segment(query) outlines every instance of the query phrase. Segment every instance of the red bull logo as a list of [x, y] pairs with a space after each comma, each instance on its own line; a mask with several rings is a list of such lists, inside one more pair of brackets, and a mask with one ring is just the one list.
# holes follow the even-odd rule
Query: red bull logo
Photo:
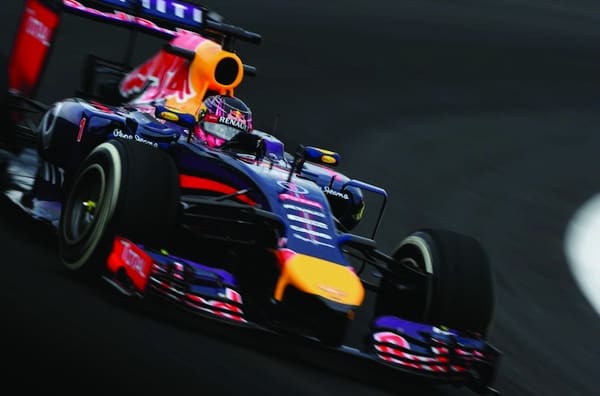
[[231, 118], [241, 121], [245, 122], [245, 118], [241, 111], [237, 110], [233, 110], [229, 113], [228, 117]]
[[[125, 78], [121, 84], [121, 94], [128, 96], [139, 92], [146, 88], [143, 95], [137, 100], [141, 102], [146, 102], [157, 98], [173, 96], [177, 101], [182, 102], [194, 96], [195, 94], [189, 76], [187, 65], [184, 60], [175, 56], [169, 54], [161, 53], [147, 62], [131, 73]], [[146, 85], [150, 82], [149, 86]]]
[[[160, 98], [171, 98], [178, 103], [183, 103], [197, 97], [198, 93], [194, 86], [188, 63], [185, 59], [168, 53], [164, 51], [160, 52], [127, 75], [120, 84], [121, 95], [128, 96], [144, 91], [140, 97], [136, 98], [135, 102], [148, 102]], [[204, 41], [202, 37], [191, 34], [180, 33], [173, 43], [185, 48], [194, 48]]]

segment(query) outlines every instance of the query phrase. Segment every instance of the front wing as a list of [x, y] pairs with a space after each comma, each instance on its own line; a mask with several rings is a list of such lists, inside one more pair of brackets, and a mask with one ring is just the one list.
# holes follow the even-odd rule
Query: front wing
[[[404, 378], [408, 377], [438, 384], [466, 385], [481, 394], [497, 393], [490, 387], [494, 383], [501, 353], [478, 335], [464, 335], [454, 330], [410, 321], [394, 316], [383, 316], [374, 319], [368, 332], [365, 344], [359, 347], [344, 345], [335, 348], [322, 345], [313, 337], [306, 337], [306, 341], [321, 348], [376, 364], [378, 370], [392, 376], [402, 373]], [[255, 322], [246, 317], [243, 298], [234, 275], [227, 271], [171, 255], [164, 251], [152, 251], [118, 236], [115, 240], [113, 250], [108, 260], [109, 275], [105, 279], [123, 293], [143, 297], [147, 295], [157, 296], [199, 316], [218, 320], [234, 325], [275, 334], [279, 333], [265, 324]], [[375, 382], [386, 381], [381, 376]], [[123, 271], [128, 275], [124, 278]]]

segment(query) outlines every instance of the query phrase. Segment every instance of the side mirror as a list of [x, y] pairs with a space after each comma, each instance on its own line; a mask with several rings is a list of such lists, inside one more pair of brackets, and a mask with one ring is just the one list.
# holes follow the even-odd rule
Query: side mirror
[[340, 157], [339, 153], [315, 147], [309, 146], [305, 146], [303, 155], [305, 160], [315, 163], [330, 166], [335, 166], [339, 165]]
[[180, 124], [187, 127], [192, 127], [196, 124], [196, 119], [194, 115], [185, 113], [180, 113], [172, 110], [164, 106], [158, 105], [160, 106], [156, 106], [155, 112], [155, 116], [162, 119]]
[[330, 166], [335, 166], [339, 164], [340, 156], [338, 153], [331, 151], [311, 146], [300, 145], [295, 153], [292, 166], [291, 166], [287, 181], [290, 181], [294, 173], [300, 172], [305, 162], [307, 161], [318, 164]]

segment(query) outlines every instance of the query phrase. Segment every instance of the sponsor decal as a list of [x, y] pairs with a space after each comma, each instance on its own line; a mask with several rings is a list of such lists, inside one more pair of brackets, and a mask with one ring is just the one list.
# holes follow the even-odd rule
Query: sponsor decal
[[305, 195], [309, 193], [309, 191], [305, 188], [294, 183], [280, 180], [281, 181], [277, 181], [277, 184], [284, 189], [293, 192], [297, 194]]
[[108, 258], [107, 263], [108, 269], [115, 274], [120, 268], [124, 268], [135, 287], [139, 290], [144, 290], [148, 281], [152, 263], [152, 259], [141, 249], [131, 242], [123, 238], [117, 237], [114, 242], [112, 251]]
[[310, 209], [290, 204], [284, 204], [283, 206], [285, 209], [297, 211], [311, 215], [319, 217], [324, 218], [326, 217], [324, 213], [315, 211]]
[[300, 197], [284, 193], [280, 194], [279, 195], [279, 199], [283, 201], [291, 201], [302, 204], [315, 207], [322, 209], [322, 207], [321, 203], [315, 201]]
[[149, 145], [153, 147], [158, 148], [158, 143], [148, 140], [138, 135], [134, 135], [134, 139], [135, 141]]
[[[146, 14], [163, 18], [177, 23], [200, 27], [203, 20], [203, 10], [190, 4], [187, 4], [179, 1], [167, 0], [145, 0], [141, 2], [141, 7]], [[104, 0], [102, 2], [118, 6], [130, 8], [130, 0]]]
[[243, 131], [248, 131], [248, 126], [246, 125], [246, 121], [242, 119], [242, 120], [229, 117], [221, 116], [220, 116], [218, 120], [219, 123], [227, 125], [232, 126]]
[[331, 244], [323, 242], [313, 238], [307, 238], [299, 234], [295, 233], [291, 234], [296, 238], [305, 242], [308, 242], [313, 244], [314, 245], [323, 246], [331, 248], [335, 248], [335, 246]]
[[331, 187], [325, 186], [323, 190], [325, 194], [331, 195], [336, 197], [341, 198], [345, 200], [349, 200], [349, 197], [347, 193], [343, 193], [339, 191], [329, 188]]
[[[300, 225], [291, 224], [289, 229], [293, 230], [292, 236], [297, 239], [320, 246], [335, 248], [335, 246], [321, 240], [333, 240], [332, 236], [326, 233], [317, 231], [319, 229], [324, 231], [329, 229], [329, 224], [318, 220], [327, 218], [327, 216], [321, 211], [323, 208], [321, 203], [303, 197], [302, 194], [308, 194], [309, 192], [306, 188], [286, 181], [278, 181], [277, 184], [286, 190], [295, 192], [294, 195], [284, 193], [279, 195], [280, 201], [288, 200], [295, 203], [285, 203], [281, 206], [287, 211], [286, 218], [293, 222], [299, 223]], [[301, 204], [313, 207], [314, 209], [301, 206], [296, 204]]]
[[43, 22], [36, 18], [34, 13], [29, 12], [30, 15], [25, 22], [25, 32], [32, 37], [44, 45], [44, 46], [49, 47], [51, 38], [51, 29], [43, 23]]
[[121, 129], [115, 129], [112, 134], [115, 138], [119, 138], [129, 140], [135, 140], [135, 141], [149, 145], [155, 148], [158, 148], [158, 143], [148, 140], [138, 135], [132, 135], [124, 133]]
[[330, 235], [323, 233], [311, 230], [301, 227], [293, 225], [290, 225], [290, 228], [295, 231], [305, 233], [309, 235], [310, 235], [330, 240], [333, 238]]
[[128, 140], [133, 140], [133, 135], [126, 134], [120, 129], [117, 129], [113, 130], [113, 136], [117, 138], [120, 138]]
[[245, 122], [246, 120], [242, 112], [238, 110], [231, 110], [227, 117], [238, 120], [243, 121]]
[[325, 285], [318, 285], [318, 288], [331, 295], [335, 296], [339, 298], [344, 298], [347, 294], [347, 293], [341, 290]]
[[38, 0], [27, 0], [18, 27], [9, 63], [8, 75], [9, 79], [9, 89], [17, 92], [26, 96], [32, 96], [39, 83], [39, 78], [44, 67], [56, 28], [59, 22], [59, 16], [42, 2]]
[[[160, 27], [151, 21], [147, 19], [135, 16], [119, 11], [105, 12], [86, 6], [75, 0], [62, 0], [65, 7], [89, 14], [115, 21], [138, 25], [142, 26], [151, 30], [172, 36], [176, 35], [174, 31]], [[143, 1], [142, 4], [149, 4], [149, 1]], [[122, 3], [119, 1], [112, 1], [112, 3]]]
[[[122, 81], [119, 87], [120, 91], [123, 96], [128, 97], [138, 94], [143, 90], [143, 94], [133, 101], [137, 103], [146, 103], [158, 98], [172, 98], [178, 103], [185, 103], [198, 95], [193, 87], [192, 76], [187, 60], [177, 56], [161, 50], [161, 52], [128, 74]], [[188, 34], [177, 37], [177, 44], [186, 48], [195, 48], [204, 39], [201, 37]]]
[[328, 228], [327, 224], [308, 218], [298, 216], [290, 214], [288, 214], [287, 217], [290, 220], [306, 224], [312, 226], [324, 229], [328, 229]]
[[123, 242], [124, 246], [121, 255], [124, 265], [128, 268], [132, 270], [138, 275], [142, 277], [146, 275], [147, 271], [147, 267], [146, 262], [135, 250], [131, 248], [131, 244]]

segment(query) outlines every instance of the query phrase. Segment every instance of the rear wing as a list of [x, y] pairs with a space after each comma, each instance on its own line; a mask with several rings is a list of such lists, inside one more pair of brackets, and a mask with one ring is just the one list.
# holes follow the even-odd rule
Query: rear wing
[[64, 11], [130, 28], [139, 30], [167, 38], [174, 38], [177, 29], [184, 29], [204, 35], [208, 35], [221, 42], [225, 50], [231, 50], [235, 39], [239, 39], [257, 44], [262, 40], [260, 35], [233, 25], [222, 23], [222, 19], [219, 15], [202, 5], [176, 0], [61, 0], [39, 0], [37, 1], [60, 3]]
[[167, 39], [171, 39], [177, 36], [178, 31], [185, 30], [197, 33], [220, 44], [225, 50], [232, 51], [237, 39], [259, 45], [261, 39], [260, 35], [236, 26], [223, 23], [220, 16], [204, 6], [187, 1], [171, 0], [26, 0], [9, 61], [9, 91], [17, 95], [33, 98], [36, 91], [59, 25], [62, 13], [64, 12], [127, 28], [132, 32], [139, 31]]

